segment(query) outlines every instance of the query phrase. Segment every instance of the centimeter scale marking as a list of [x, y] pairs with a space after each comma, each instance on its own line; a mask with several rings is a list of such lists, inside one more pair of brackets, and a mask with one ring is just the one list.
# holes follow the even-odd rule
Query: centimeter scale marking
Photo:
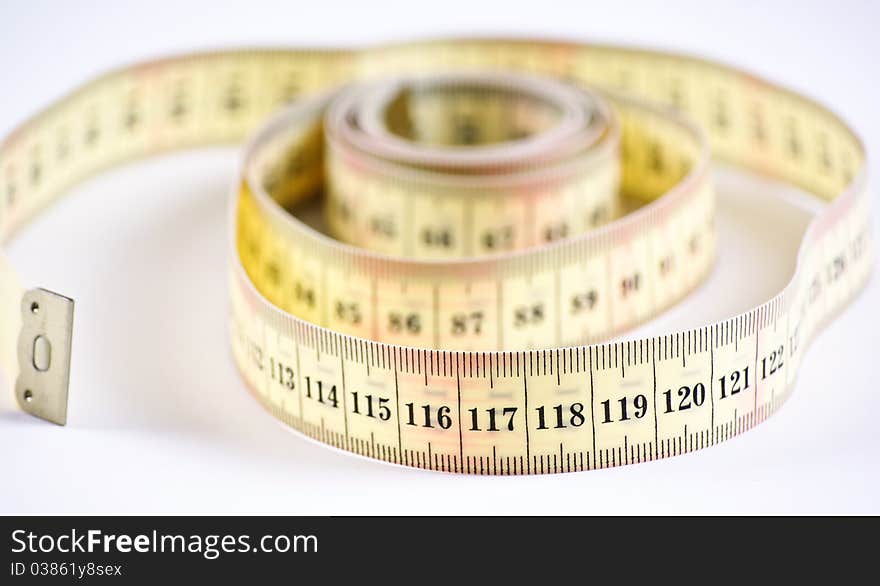
[[[652, 441], [631, 443], [625, 434], [623, 445], [596, 449], [595, 437], [605, 426], [616, 423], [596, 421], [593, 376], [598, 370], [619, 368], [625, 380], [625, 367], [647, 363], [645, 354], [649, 354], [653, 374], [651, 386], [656, 389], [657, 345], [662, 345], [666, 353], [671, 342], [676, 346], [667, 357], [684, 359], [689, 351], [695, 356], [710, 352], [710, 374], [714, 378], [714, 351], [716, 347], [747, 339], [758, 330], [758, 324], [743, 324], [741, 319], [696, 331], [652, 338], [650, 352], [636, 351], [636, 342], [622, 342], [594, 349], [568, 348], [541, 351], [541, 360], [535, 361], [537, 352], [511, 352], [502, 354], [461, 352], [454, 353], [454, 365], [437, 366], [425, 353], [403, 348], [391, 349], [390, 358], [372, 348], [373, 342], [356, 341], [353, 348], [350, 338], [334, 345], [338, 353], [340, 372], [344, 374], [347, 364], [370, 365], [375, 369], [389, 368], [395, 382], [395, 399], [397, 403], [393, 420], [386, 423], [397, 427], [396, 446], [377, 443], [372, 432], [369, 443], [348, 433], [347, 417], [356, 415], [343, 405], [346, 421], [345, 434], [337, 435], [300, 417], [292, 418], [310, 435], [337, 447], [390, 462], [443, 471], [488, 473], [491, 464], [492, 472], [508, 474], [558, 471], [564, 461], [566, 471], [579, 471], [634, 462], [642, 462], [684, 453], [728, 439], [745, 431], [761, 421], [778, 406], [774, 396], [766, 406], [758, 407], [759, 384], [754, 383], [752, 409], [743, 414], [736, 408], [730, 417], [716, 425], [714, 415], [718, 405], [714, 393], [709, 393], [710, 424], [704, 428], [689, 431], [685, 423], [680, 432], [658, 439], [659, 422], [663, 415], [655, 394], [648, 408], [652, 412], [654, 433]], [[472, 377], [484, 379], [492, 386], [492, 374], [504, 370], [504, 376], [521, 379], [525, 408], [524, 425], [521, 433], [525, 457], [504, 457], [499, 464], [495, 443], [488, 443], [492, 456], [465, 456], [462, 435], [461, 371], [464, 364]], [[558, 452], [530, 455], [529, 434], [541, 432], [528, 422], [528, 376], [552, 374], [554, 359], [556, 376], [578, 373], [589, 386], [593, 450], [565, 450], [563, 441], [559, 443]], [[448, 430], [458, 434], [457, 454], [433, 454], [429, 443], [422, 449], [404, 448], [402, 429], [404, 425], [397, 386], [400, 355], [411, 372], [427, 377], [455, 372], [457, 399], [457, 428]], [[762, 322], [776, 321], [774, 306], [762, 312]], [[759, 344], [755, 337], [755, 360], [748, 365], [759, 373]], [[571, 364], [573, 355], [586, 367], [586, 372]], [[500, 429], [489, 433], [520, 433], [515, 425], [509, 430]], [[472, 365], [481, 361], [489, 363], [481, 371]], [[290, 414], [282, 412], [278, 415], [289, 420]], [[547, 351], [554, 355], [552, 360], [545, 359]], [[302, 402], [302, 392], [292, 391]], [[594, 363], [594, 354], [598, 359], [601, 353], [601, 363]], [[697, 334], [703, 339], [699, 343], [693, 339]], [[528, 354], [528, 367], [523, 361]], [[717, 338], [712, 332], [721, 330]]]

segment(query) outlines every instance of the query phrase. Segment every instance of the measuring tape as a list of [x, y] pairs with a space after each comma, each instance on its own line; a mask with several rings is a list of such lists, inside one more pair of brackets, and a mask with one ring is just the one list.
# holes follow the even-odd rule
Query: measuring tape
[[[230, 268], [232, 348], [235, 361], [253, 394], [273, 415], [307, 436], [348, 451], [398, 464], [451, 472], [513, 474], [585, 470], [651, 460], [714, 445], [761, 422], [787, 399], [808, 341], [865, 283], [872, 265], [864, 148], [855, 133], [826, 108], [739, 70], [690, 57], [614, 47], [524, 40], [450, 40], [388, 46], [360, 51], [237, 51], [194, 55], [142, 64], [105, 74], [17, 128], [0, 146], [0, 232], [4, 241], [71, 185], [111, 165], [174, 149], [241, 140], [281, 107], [248, 141], [233, 199]], [[709, 158], [798, 186], [821, 205], [802, 242], [792, 280], [773, 298], [744, 314], [699, 328], [643, 339], [604, 343], [685, 297], [711, 269], [715, 254], [714, 199]], [[65, 424], [74, 302], [44, 289], [22, 290], [10, 266], [0, 257], [0, 364], [25, 412]]]

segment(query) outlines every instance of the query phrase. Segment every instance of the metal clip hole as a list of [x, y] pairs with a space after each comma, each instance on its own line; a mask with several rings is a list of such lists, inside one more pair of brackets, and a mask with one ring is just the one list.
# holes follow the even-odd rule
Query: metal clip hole
[[48, 339], [41, 335], [39, 335], [34, 339], [32, 356], [33, 356], [32, 362], [34, 367], [37, 371], [44, 372], [49, 369], [51, 362], [51, 345]]

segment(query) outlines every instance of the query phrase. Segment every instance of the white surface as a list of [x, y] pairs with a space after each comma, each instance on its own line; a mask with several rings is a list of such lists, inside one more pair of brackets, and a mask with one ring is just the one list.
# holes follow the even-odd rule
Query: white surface
[[[0, 391], [0, 513], [464, 513], [721, 513], [880, 512], [880, 400], [875, 369], [880, 311], [877, 275], [858, 299], [817, 338], [806, 357], [794, 395], [779, 413], [751, 432], [713, 448], [659, 462], [586, 473], [524, 478], [479, 478], [418, 471], [371, 462], [324, 448], [282, 428], [249, 396], [231, 364], [226, 335], [226, 195], [233, 176], [234, 150], [218, 149], [156, 159], [105, 174], [83, 186], [29, 228], [10, 250], [26, 284], [58, 290], [77, 299], [69, 426], [60, 429], [17, 412], [10, 388]], [[878, 4], [866, 1], [825, 3], [707, 2], [498, 3], [454, 2], [247, 2], [230, 9], [225, 2], [151, 2], [133, 8], [122, 2], [25, 2], [0, 6], [0, 70], [4, 73], [0, 136], [33, 111], [96, 73], [126, 62], [185, 50], [228, 46], [355, 43], [474, 32], [529, 34], [612, 41], [684, 50], [740, 65], [830, 103], [862, 132], [871, 150], [880, 142], [876, 73]], [[759, 219], [750, 215], [768, 186], [725, 174], [722, 182], [720, 263], [708, 283], [693, 297], [641, 331], [651, 333], [693, 326], [748, 308], [779, 288], [788, 276], [806, 216], [783, 202], [763, 207]], [[879, 168], [875, 149], [871, 158], [872, 172]]]

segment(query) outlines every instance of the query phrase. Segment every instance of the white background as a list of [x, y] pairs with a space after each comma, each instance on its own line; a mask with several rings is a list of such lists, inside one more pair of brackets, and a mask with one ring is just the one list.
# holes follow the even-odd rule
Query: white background
[[[703, 513], [880, 512], [880, 395], [877, 384], [878, 278], [817, 339], [807, 354], [794, 395], [779, 413], [753, 431], [712, 449], [648, 464], [578, 474], [515, 478], [479, 478], [410, 470], [359, 459], [316, 445], [276, 423], [246, 392], [232, 365], [226, 338], [226, 198], [235, 163], [234, 149], [215, 149], [155, 159], [102, 175], [82, 186], [25, 231], [9, 250], [27, 286], [46, 286], [74, 297], [77, 303], [69, 425], [61, 429], [17, 412], [11, 389], [0, 389], [0, 512], [5, 513], [648, 513]], [[409, 1], [219, 2], [29, 2], [4, 2], [0, 8], [1, 136], [37, 109], [96, 74], [120, 64], [186, 50], [253, 45], [338, 45], [467, 33], [560, 36], [676, 49], [737, 64], [829, 103], [861, 131], [871, 151], [871, 171], [877, 172], [880, 138], [880, 98], [877, 86], [879, 2], [623, 2], [501, 2]], [[789, 275], [806, 216], [786, 203], [757, 203], [770, 186], [725, 173], [722, 177], [720, 263], [707, 284], [683, 304], [640, 331], [647, 334], [693, 326], [749, 308], [780, 288]]]

